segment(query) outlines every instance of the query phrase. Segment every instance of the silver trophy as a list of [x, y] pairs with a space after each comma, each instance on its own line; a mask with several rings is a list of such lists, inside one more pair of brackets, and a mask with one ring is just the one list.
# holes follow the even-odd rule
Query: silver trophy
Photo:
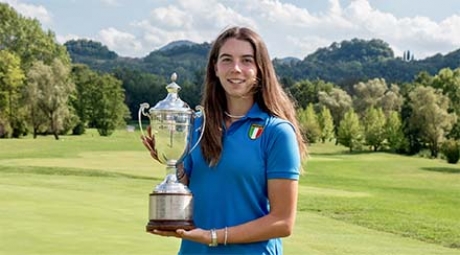
[[[177, 178], [177, 165], [182, 162], [183, 158], [193, 150], [198, 144], [202, 137], [205, 123], [205, 115], [202, 107], [198, 106], [195, 112], [184, 102], [180, 99], [178, 93], [180, 86], [176, 84], [177, 75], [174, 72], [171, 77], [172, 82], [166, 86], [168, 93], [165, 99], [159, 102], [153, 107], [149, 109], [149, 103], [141, 103], [138, 115], [139, 124], [142, 135], [144, 135], [141, 120], [142, 115], [147, 116], [150, 120], [150, 125], [155, 141], [155, 145], [160, 163], [166, 165], [166, 178], [150, 193], [149, 206], [149, 221], [146, 227], [146, 231], [151, 232], [156, 229], [166, 231], [174, 231], [177, 229], [182, 229], [189, 230], [194, 228], [193, 217], [193, 196], [188, 187], [179, 182]], [[193, 123], [196, 118], [202, 116], [203, 120], [200, 135], [196, 143], [192, 147], [190, 142], [192, 134]]]

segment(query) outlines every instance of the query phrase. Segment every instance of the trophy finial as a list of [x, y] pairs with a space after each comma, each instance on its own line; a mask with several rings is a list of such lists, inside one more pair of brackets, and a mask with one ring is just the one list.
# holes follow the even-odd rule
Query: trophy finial
[[177, 73], [174, 72], [171, 76], [171, 81], [174, 82], [177, 80]]

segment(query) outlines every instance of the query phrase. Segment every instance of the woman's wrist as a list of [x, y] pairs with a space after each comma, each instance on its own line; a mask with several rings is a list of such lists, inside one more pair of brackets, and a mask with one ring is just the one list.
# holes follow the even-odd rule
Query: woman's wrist
[[208, 246], [213, 247], [220, 245], [218, 244], [227, 245], [229, 241], [228, 236], [229, 238], [228, 227], [225, 227], [225, 228], [217, 230], [216, 229], [212, 229], [208, 231], [207, 237], [208, 243], [207, 241]]

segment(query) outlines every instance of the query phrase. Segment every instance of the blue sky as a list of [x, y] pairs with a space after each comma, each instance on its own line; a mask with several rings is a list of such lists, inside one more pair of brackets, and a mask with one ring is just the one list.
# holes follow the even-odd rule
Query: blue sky
[[199, 43], [212, 41], [219, 32], [230, 25], [242, 25], [252, 27], [261, 34], [268, 46], [271, 57], [292, 57], [303, 58], [320, 47], [327, 47], [332, 43], [355, 38], [366, 39], [378, 38], [387, 42], [397, 55], [402, 55], [402, 51], [409, 50], [414, 54], [416, 59], [422, 59], [437, 53], [446, 54], [460, 48], [460, 0], [288, 0], [0, 0], [9, 4], [24, 16], [36, 18], [40, 21], [44, 29], [55, 31], [57, 40], [62, 43], [70, 39], [86, 38], [99, 41], [122, 56], [142, 57], [172, 41], [185, 39]]

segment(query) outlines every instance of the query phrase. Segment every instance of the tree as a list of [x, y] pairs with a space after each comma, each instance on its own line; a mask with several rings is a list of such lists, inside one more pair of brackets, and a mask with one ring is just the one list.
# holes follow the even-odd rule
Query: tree
[[302, 129], [309, 143], [314, 143], [318, 140], [319, 140], [321, 133], [320, 127], [318, 123], [317, 116], [314, 110], [313, 105], [313, 104], [309, 103], [306, 109], [300, 109], [298, 113], [299, 122]]
[[129, 118], [129, 111], [127, 107], [124, 103], [124, 90], [122, 89], [121, 82], [110, 74], [105, 74], [97, 78], [96, 83], [91, 88], [91, 102], [90, 100], [91, 113], [89, 117], [89, 121], [94, 124], [101, 136], [110, 136], [116, 128], [125, 123], [125, 118]]
[[360, 82], [354, 86], [354, 90], [355, 94], [353, 101], [354, 109], [360, 116], [364, 116], [366, 110], [372, 107], [378, 107], [380, 99], [388, 88], [384, 79], [374, 79], [366, 82]]
[[[441, 90], [443, 94], [447, 96], [450, 100], [451, 106], [450, 104], [450, 109], [454, 111], [459, 117], [460, 113], [460, 68], [453, 70], [448, 68], [444, 68], [439, 71], [439, 73], [432, 78], [430, 85], [435, 88]], [[458, 119], [454, 126], [449, 135], [449, 137], [456, 139], [460, 139], [460, 119]]]
[[323, 144], [326, 140], [331, 140], [334, 136], [334, 125], [331, 113], [329, 109], [327, 107], [323, 106], [319, 115], [318, 116], [318, 122], [320, 127], [321, 133], [320, 138]]
[[17, 137], [24, 131], [20, 124], [21, 120], [20, 116], [20, 109], [24, 107], [20, 104], [21, 94], [21, 90], [25, 76], [23, 71], [20, 66], [20, 58], [7, 50], [0, 50], [0, 127], [0, 131], [0, 137], [6, 137], [13, 136]]
[[432, 157], [436, 158], [438, 155], [440, 145], [445, 139], [446, 134], [451, 130], [453, 125], [456, 121], [456, 117], [455, 113], [449, 113], [448, 110], [450, 102], [449, 97], [442, 95], [441, 91], [435, 89], [431, 87], [427, 87], [419, 86], [412, 91], [409, 95], [410, 101], [410, 105], [412, 109], [412, 115], [409, 120], [411, 128], [420, 129], [420, 138], [428, 145]]
[[441, 152], [443, 153], [446, 158], [447, 162], [451, 164], [455, 164], [459, 161], [460, 157], [460, 144], [459, 142], [455, 140], [450, 139], [445, 141], [444, 141], [441, 146]]
[[[43, 112], [46, 116], [48, 120], [48, 126], [50, 131], [54, 136], [56, 140], [59, 139], [59, 133], [65, 129], [65, 122], [71, 117], [68, 105], [69, 97], [74, 89], [74, 85], [70, 79], [70, 68], [64, 64], [59, 59], [55, 59], [50, 66], [45, 64], [41, 61], [34, 62], [27, 75], [29, 84], [28, 88], [30, 97], [36, 97], [36, 105], [32, 108], [35, 110], [37, 109]], [[36, 114], [36, 111], [31, 111], [30, 115]], [[34, 130], [34, 138], [37, 134], [37, 130]]]
[[78, 116], [77, 123], [72, 131], [72, 134], [79, 135], [84, 133], [89, 121], [91, 109], [91, 105], [90, 104], [92, 96], [91, 92], [93, 85], [94, 87], [98, 78], [98, 74], [90, 69], [88, 66], [81, 64], [76, 64], [78, 65], [73, 65], [71, 73], [75, 88], [73, 96], [70, 98], [70, 102], [74, 110], [76, 115]]
[[[26, 101], [28, 115], [27, 120], [30, 126], [32, 126], [33, 138], [37, 137], [39, 133], [46, 133], [48, 129], [49, 124], [48, 123], [48, 118], [45, 113], [40, 107], [39, 102], [41, 100], [39, 96], [41, 92], [41, 89], [37, 82], [29, 82], [28, 86], [25, 89], [25, 103]], [[34, 73], [35, 71], [30, 70]], [[30, 73], [27, 75], [30, 76]]]
[[364, 132], [364, 136], [365, 144], [372, 147], [373, 151], [377, 151], [382, 146], [385, 139], [385, 129], [386, 119], [382, 109], [380, 108], [375, 108], [371, 106], [367, 110], [363, 119]]
[[330, 93], [334, 85], [331, 83], [327, 83], [324, 81], [318, 79], [314, 81], [304, 80], [297, 82], [290, 88], [290, 92], [295, 99], [296, 97], [298, 105], [302, 108], [306, 108], [310, 103], [315, 104], [319, 103], [319, 92], [323, 92]]
[[19, 14], [12, 8], [8, 4], [0, 3], [0, 49], [7, 49], [11, 52], [15, 53], [21, 60], [21, 67], [26, 73], [34, 61], [41, 61], [49, 65], [52, 63], [55, 58], [59, 58], [63, 64], [70, 64], [70, 58], [65, 47], [57, 43], [54, 33], [50, 31], [44, 32], [38, 20], [34, 19], [26, 18]]
[[345, 113], [343, 120], [341, 120], [339, 125], [337, 139], [338, 143], [346, 147], [348, 147], [350, 152], [353, 152], [355, 149], [360, 147], [362, 143], [363, 137], [362, 138], [363, 132], [362, 127], [360, 123], [359, 118], [352, 108]]
[[355, 94], [353, 103], [355, 111], [361, 116], [363, 116], [369, 107], [380, 108], [388, 115], [389, 111], [395, 110], [398, 111], [400, 110], [403, 103], [403, 98], [399, 91], [399, 87], [395, 84], [391, 84], [389, 89], [385, 80], [376, 78], [368, 81], [359, 83], [354, 86], [354, 90]]
[[[32, 65], [36, 61], [41, 61], [47, 65], [51, 65], [54, 59], [60, 59], [61, 62], [68, 65], [71, 61], [65, 47], [57, 43], [54, 33], [50, 31], [43, 31], [38, 20], [27, 18], [19, 14], [11, 7], [7, 4], [0, 2], [0, 50], [5, 50], [14, 55], [20, 60], [19, 64], [24, 74], [27, 74]], [[31, 121], [26, 109], [29, 105], [26, 106], [23, 101], [26, 93], [22, 88], [18, 88], [17, 98], [21, 101], [11, 100], [11, 107], [15, 112], [9, 114], [13, 118], [7, 121], [12, 128], [12, 136], [17, 137], [27, 134], [27, 122]], [[23, 87], [27, 89], [27, 80]], [[5, 121], [0, 120], [1, 127]], [[10, 94], [14, 98], [16, 94]], [[16, 107], [15, 103], [21, 105]]]
[[400, 92], [400, 90], [399, 86], [395, 84], [391, 84], [389, 89], [385, 92], [383, 96], [380, 98], [378, 106], [381, 107], [386, 116], [390, 116], [388, 115], [393, 111], [397, 111], [397, 112], [401, 111], [404, 100], [403, 96]]
[[[323, 106], [327, 107], [330, 111], [333, 119], [334, 125], [338, 129], [340, 122], [343, 118], [344, 114], [352, 108], [352, 99], [350, 95], [345, 91], [339, 88], [333, 88], [329, 93], [325, 92], [319, 92], [319, 107]], [[337, 130], [334, 131], [337, 133]]]
[[399, 114], [395, 111], [391, 111], [388, 116], [387, 121], [385, 127], [386, 135], [385, 133], [387, 144], [391, 151], [395, 152], [400, 151], [404, 149], [405, 141], [404, 134], [402, 128], [402, 122]]

